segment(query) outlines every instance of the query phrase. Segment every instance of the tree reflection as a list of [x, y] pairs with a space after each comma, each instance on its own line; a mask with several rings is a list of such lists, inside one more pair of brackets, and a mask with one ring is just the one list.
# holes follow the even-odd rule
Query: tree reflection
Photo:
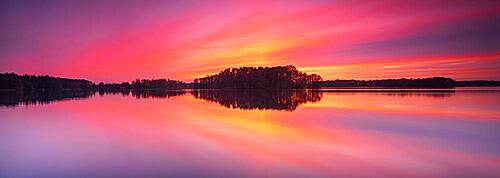
[[354, 95], [360, 94], [367, 95], [382, 95], [398, 97], [423, 97], [442, 98], [446, 98], [455, 95], [456, 90], [447, 90], [443, 89], [443, 90], [421, 89], [410, 90], [400, 89], [323, 89], [325, 90], [320, 90], [321, 92], [328, 93], [334, 93], [338, 95], [347, 95], [345, 94]]
[[81, 99], [89, 97], [96, 93], [92, 91], [82, 90], [70, 90], [54, 91], [48, 90], [46, 91], [18, 91], [0, 92], [0, 106], [14, 107], [22, 104], [26, 105], [47, 104], [57, 101], [75, 99]]
[[127, 96], [131, 95], [138, 99], [147, 98], [168, 98], [176, 96], [180, 96], [185, 94], [188, 92], [185, 90], [135, 90], [123, 89], [121, 90], [100, 90], [98, 91], [100, 96], [107, 95], [120, 95]]
[[95, 90], [91, 91], [83, 90], [72, 90], [52, 91], [52, 90], [33, 92], [21, 91], [8, 91], [0, 92], [0, 106], [14, 107], [20, 105], [28, 105], [47, 104], [58, 101], [76, 99], [84, 99], [93, 96], [97, 93], [102, 96], [107, 95], [115, 95], [130, 96], [138, 99], [157, 98], [169, 98], [177, 96], [181, 96], [190, 93], [195, 98], [218, 103], [227, 108], [250, 110], [258, 109], [259, 110], [266, 110], [268, 109], [293, 111], [302, 104], [309, 102], [317, 102], [321, 100], [324, 93], [334, 93], [340, 95], [355, 95], [359, 94], [368, 95], [387, 95], [397, 97], [422, 97], [445, 98], [453, 96], [456, 92], [453, 90], [414, 90], [373, 90], [375, 91], [367, 90], [305, 90], [301, 89], [295, 90], [242, 90], [232, 89], [228, 90], [206, 89], [182, 90]]
[[139, 99], [140, 98], [168, 98], [176, 96], [180, 96], [185, 94], [188, 93], [184, 90], [132, 90], [131, 92], [133, 96]]
[[92, 96], [97, 93], [101, 96], [108, 95], [118, 95], [129, 96], [130, 94], [136, 98], [140, 99], [147, 98], [168, 98], [183, 95], [187, 93], [185, 90], [100, 90], [96, 91], [78, 90], [66, 90], [58, 91], [49, 90], [45, 91], [6, 91], [0, 92], [0, 106], [13, 107], [17, 106], [21, 104], [26, 105], [49, 104], [55, 102], [64, 100], [79, 99], [84, 99]]
[[294, 111], [298, 106], [307, 102], [316, 102], [321, 100], [322, 96], [321, 92], [310, 90], [278, 90], [274, 91], [260, 90], [194, 90], [190, 93], [196, 98], [218, 103], [227, 108], [236, 108], [246, 110], [254, 110], [252, 109], [264, 110], [268, 109], [281, 110]]

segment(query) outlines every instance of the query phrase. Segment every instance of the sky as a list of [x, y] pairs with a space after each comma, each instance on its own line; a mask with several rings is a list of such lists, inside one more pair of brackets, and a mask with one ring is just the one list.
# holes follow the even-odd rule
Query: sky
[[88, 79], [94, 81], [114, 82], [129, 81], [139, 78], [167, 78], [188, 81], [229, 68], [247, 66], [263, 66], [294, 65], [300, 70], [321, 75], [325, 79], [359, 79], [416, 78], [438, 76], [450, 77], [459, 80], [474, 80], [479, 79], [500, 80], [500, 1], [411, 1], [382, 0], [378, 1], [331, 1], [325, 0], [249, 1], [227, 0], [179, 1], [99, 0], [54, 0], [12, 1], [0, 0], [0, 72], [14, 72], [22, 74], [44, 74], [63, 77]]

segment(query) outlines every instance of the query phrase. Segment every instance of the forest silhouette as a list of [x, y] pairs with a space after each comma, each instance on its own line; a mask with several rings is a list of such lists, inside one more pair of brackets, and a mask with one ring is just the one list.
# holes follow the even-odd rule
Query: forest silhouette
[[365, 80], [332, 80], [324, 81], [320, 75], [314, 74], [307, 74], [298, 70], [292, 64], [287, 66], [267, 67], [245, 67], [226, 69], [218, 73], [204, 77], [195, 79], [194, 82], [188, 83], [179, 80], [163, 79], [136, 79], [131, 82], [111, 83], [105, 83], [101, 82], [97, 84], [91, 81], [82, 79], [73, 79], [54, 77], [43, 75], [18, 75], [14, 73], [4, 73], [0, 74], [0, 91], [56, 91], [69, 90], [78, 91], [99, 90], [109, 92], [114, 92], [124, 90], [150, 90], [173, 89], [279, 89], [299, 89], [314, 88], [337, 87], [378, 87], [401, 88], [452, 88], [458, 86], [500, 86], [500, 81], [456, 81], [450, 78], [441, 77], [437, 77], [417, 79], [405, 79]]
[[[97, 84], [89, 80], [54, 77], [46, 75], [20, 75], [13, 73], [0, 73], [0, 106], [15, 106], [21, 104], [44, 104], [67, 99], [86, 98], [95, 95], [117, 94], [126, 96], [131, 95], [138, 99], [147, 98], [167, 98], [184, 95], [189, 93], [196, 98], [218, 103], [226, 108], [253, 109], [272, 109], [293, 111], [300, 105], [307, 102], [315, 102], [321, 100], [323, 92], [366, 92], [362, 90], [352, 90], [348, 88], [393, 88], [384, 92], [402, 93], [397, 89], [414, 88], [442, 88], [446, 89], [458, 86], [500, 86], [500, 81], [456, 81], [450, 78], [440, 77], [417, 79], [355, 80], [333, 80], [323, 81], [321, 76], [314, 74], [307, 74], [298, 70], [292, 65], [272, 67], [245, 67], [226, 69], [216, 74], [196, 79], [191, 84], [179, 80], [163, 79], [137, 79], [130, 82], [112, 83], [105, 83], [101, 82]], [[434, 92], [449, 93], [449, 90], [431, 90]], [[313, 90], [323, 88], [320, 92]], [[381, 90], [374, 90], [381, 93]], [[336, 90], [328, 90], [331, 88]]]
[[226, 69], [216, 74], [200, 78], [195, 79], [193, 85], [194, 88], [205, 88], [228, 89], [289, 89], [312, 88], [319, 88], [322, 80], [321, 76], [314, 74], [309, 75], [304, 72], [298, 71], [293, 65], [286, 65], [288, 66], [266, 67], [245, 67]]

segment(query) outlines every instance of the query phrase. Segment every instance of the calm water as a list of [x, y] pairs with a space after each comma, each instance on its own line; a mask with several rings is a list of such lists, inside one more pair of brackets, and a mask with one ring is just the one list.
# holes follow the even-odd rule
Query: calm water
[[496, 88], [477, 90], [473, 88], [463, 88], [456, 91], [371, 91], [327, 90], [323, 92], [305, 91], [268, 92], [218, 91], [213, 90], [100, 94], [87, 94], [52, 96], [42, 96], [3, 94], [0, 109], [0, 177], [239, 177], [500, 177], [500, 90]]

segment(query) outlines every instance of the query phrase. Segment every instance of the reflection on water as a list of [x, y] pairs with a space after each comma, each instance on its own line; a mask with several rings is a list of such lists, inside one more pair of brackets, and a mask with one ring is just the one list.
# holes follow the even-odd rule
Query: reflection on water
[[185, 90], [119, 90], [117, 91], [98, 91], [99, 95], [101, 96], [109, 94], [110, 95], [115, 95], [119, 94], [124, 96], [128, 96], [131, 94], [138, 99], [153, 98], [168, 98], [183, 95], [187, 93]]
[[29, 105], [44, 104], [48, 104], [57, 101], [65, 100], [70, 99], [80, 99], [89, 97], [95, 94], [91, 91], [68, 91], [62, 90], [64, 91], [54, 91], [34, 92], [10, 91], [0, 92], [0, 106], [4, 106], [11, 107], [16, 106], [20, 104]]
[[190, 93], [196, 98], [219, 103], [220, 104], [227, 108], [236, 108], [246, 110], [250, 110], [257, 109], [262, 110], [269, 109], [293, 111], [300, 105], [307, 102], [316, 102], [321, 100], [322, 96], [321, 92], [310, 90], [278, 90], [274, 91], [256, 90], [194, 90]]
[[363, 93], [367, 95], [380, 95], [398, 97], [425, 97], [442, 98], [446, 98], [455, 95], [455, 93], [454, 91], [446, 92], [347, 92], [349, 91], [341, 92], [337, 92], [325, 91], [321, 91], [324, 93], [330, 92], [333, 93], [348, 95], [355, 95], [361, 93]]
[[[273, 91], [255, 90], [121, 90], [117, 91], [98, 91], [100, 96], [109, 95], [117, 95], [129, 96], [130, 94], [138, 99], [153, 98], [167, 98], [184, 95], [189, 92], [196, 98], [218, 103], [227, 108], [250, 110], [257, 109], [262, 110], [267, 109], [284, 110], [291, 111], [295, 110], [298, 106], [307, 102], [316, 102], [321, 100], [322, 96], [321, 92], [310, 90], [277, 90]], [[62, 99], [86, 98], [94, 95], [94, 92], [65, 92], [61, 93], [57, 92], [43, 92], [29, 93], [29, 95], [21, 93], [4, 92], [0, 96], [1, 106], [15, 106], [20, 103], [27, 105], [32, 104], [47, 104], [53, 101], [64, 100]]]
[[52, 102], [70, 99], [84, 99], [93, 96], [97, 92], [100, 96], [109, 95], [118, 95], [127, 96], [131, 95], [138, 99], [155, 98], [167, 98], [184, 95], [189, 93], [196, 98], [218, 103], [227, 108], [249, 110], [257, 109], [262, 110], [270, 109], [279, 110], [293, 111], [302, 104], [309, 102], [313, 103], [322, 100], [323, 93], [327, 92], [352, 94], [359, 93], [369, 93], [372, 95], [382, 95], [402, 97], [449, 97], [455, 94], [454, 90], [437, 91], [416, 91], [412, 90], [406, 91], [380, 91], [376, 92], [363, 90], [278, 90], [271, 91], [261, 90], [216, 90], [196, 89], [194, 90], [128, 90], [106, 91], [68, 91], [56, 92], [52, 91], [38, 92], [0, 92], [0, 106], [16, 106], [20, 104], [28, 105], [35, 104], [48, 104]]
[[165, 91], [159, 90], [150, 90], [140, 91], [134, 90], [130, 92], [132, 93], [132, 95], [139, 99], [144, 98], [167, 98], [184, 95], [186, 94], [186, 91], [182, 90], [163, 90]]
[[252, 94], [243, 91], [188, 90], [141, 93], [127, 92], [117, 92], [113, 94], [93, 95], [87, 98], [26, 107], [0, 107], [0, 177], [236, 177], [500, 177], [500, 91], [474, 92], [470, 90], [451, 92], [334, 92], [298, 91]]

